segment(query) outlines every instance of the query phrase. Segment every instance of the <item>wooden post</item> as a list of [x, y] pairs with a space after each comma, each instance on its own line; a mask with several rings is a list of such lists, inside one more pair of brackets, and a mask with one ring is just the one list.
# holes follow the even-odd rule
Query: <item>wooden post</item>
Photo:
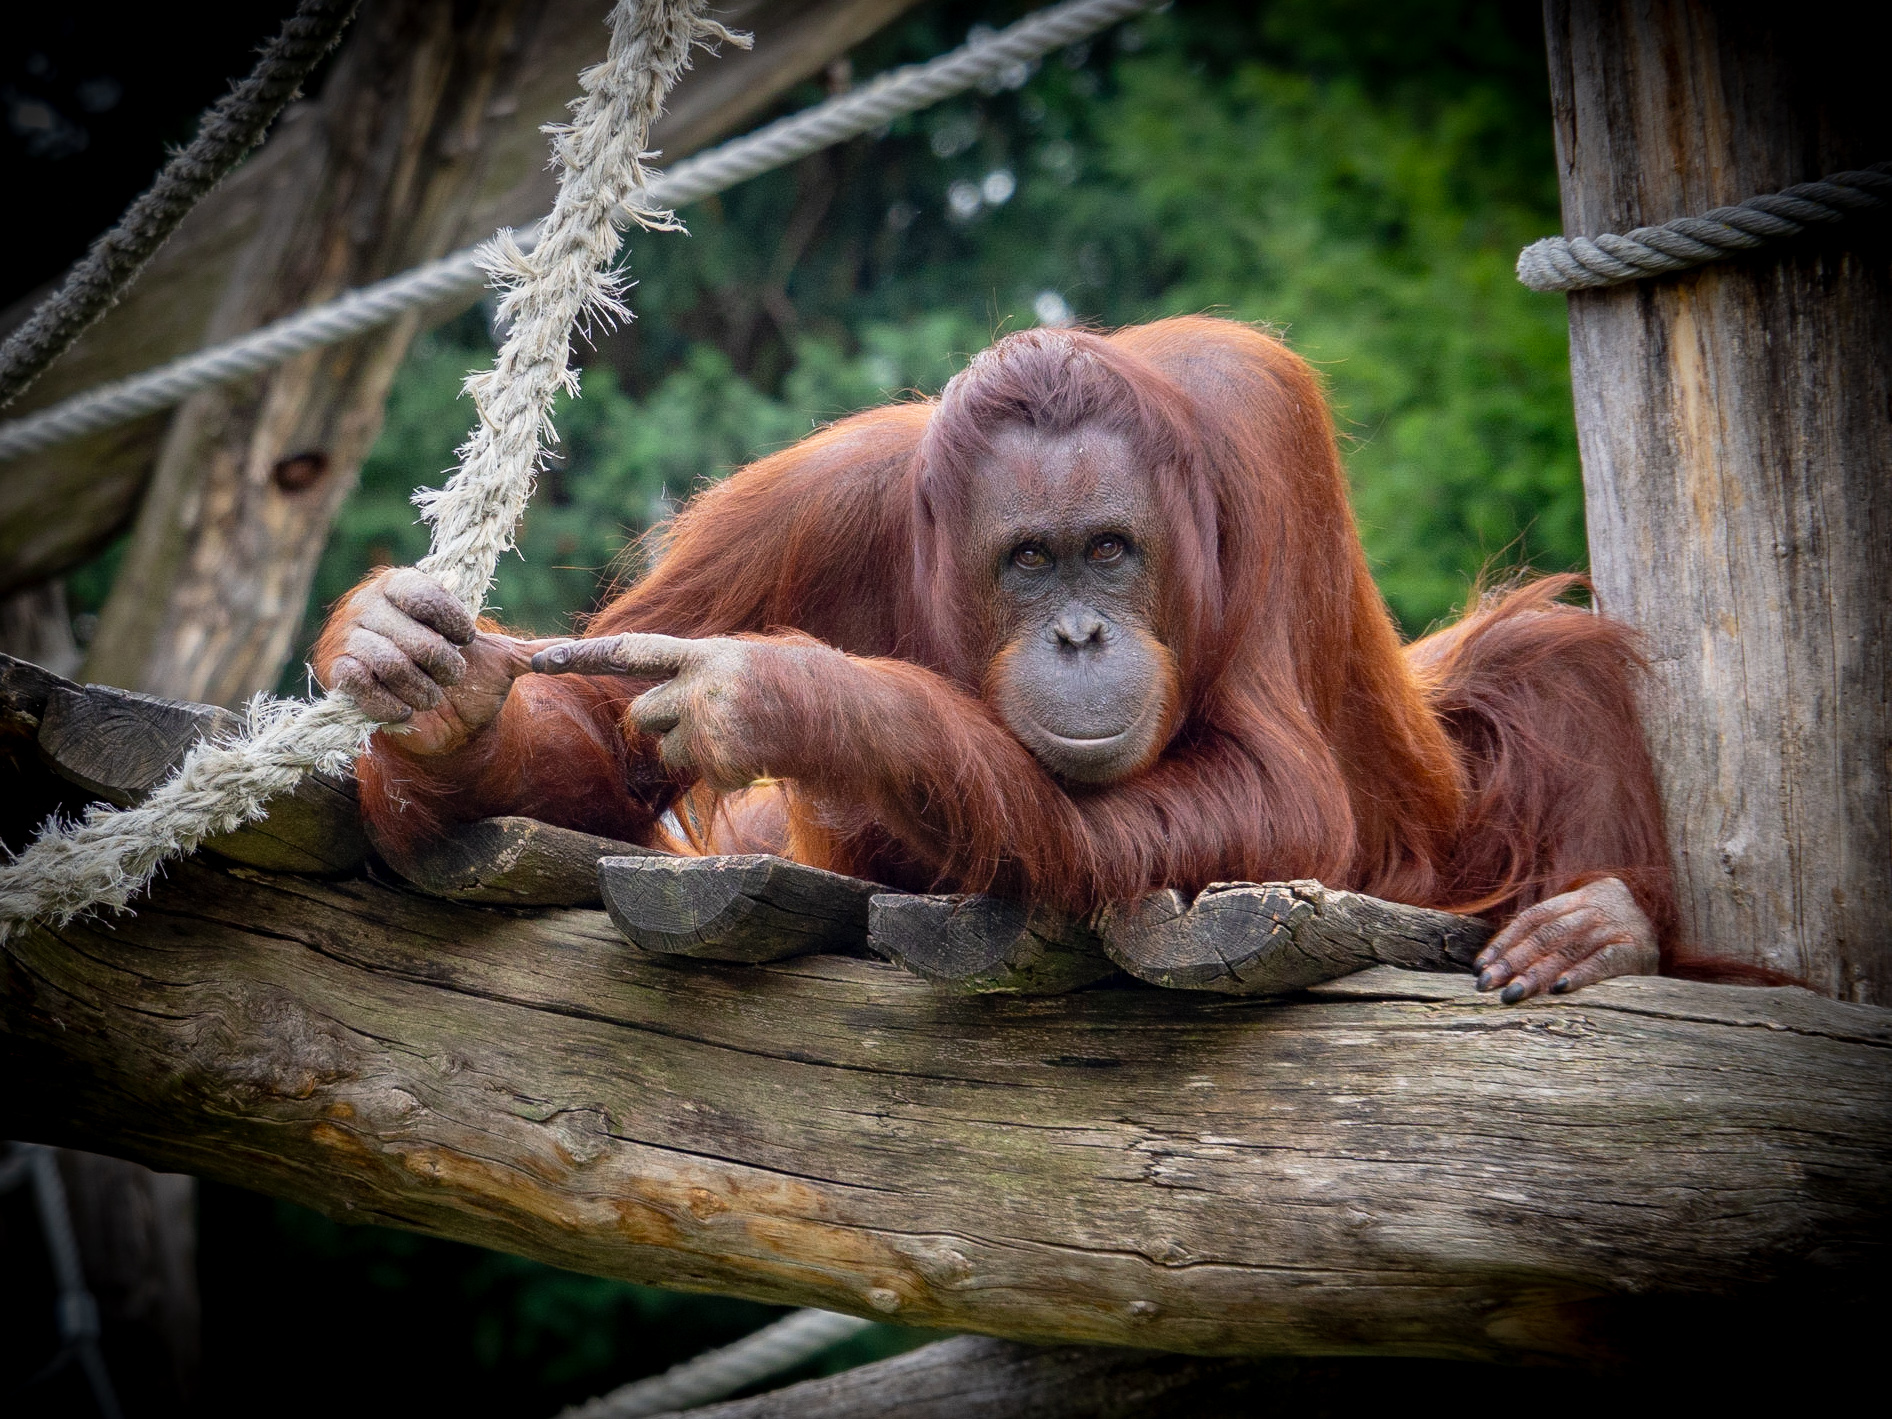
[[[1569, 296], [1572, 366], [1593, 569], [1602, 605], [1646, 634], [1654, 671], [1645, 720], [1662, 784], [1686, 928], [1700, 950], [1780, 968], [1841, 999], [1892, 1003], [1892, 781], [1888, 775], [1892, 557], [1892, 279], [1884, 228], [1857, 224], [1834, 236], [1671, 277]], [[1846, 7], [1665, 0], [1547, 0], [1546, 15], [1565, 233], [1624, 232], [1892, 157], [1892, 115], [1866, 34]]]

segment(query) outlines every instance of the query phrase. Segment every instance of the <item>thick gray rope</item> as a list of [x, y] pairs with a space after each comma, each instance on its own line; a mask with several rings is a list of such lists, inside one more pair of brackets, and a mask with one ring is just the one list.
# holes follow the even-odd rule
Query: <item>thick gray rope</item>
[[[493, 369], [467, 379], [478, 421], [446, 486], [416, 496], [432, 529], [432, 549], [421, 565], [471, 611], [477, 611], [532, 490], [556, 394], [575, 385], [568, 359], [573, 326], [586, 319], [624, 318], [621, 275], [611, 269], [624, 220], [652, 229], [675, 225], [671, 214], [634, 203], [649, 184], [642, 163], [651, 125], [696, 45], [737, 38], [706, 16], [708, 0], [618, 0], [609, 17], [611, 35], [605, 62], [583, 73], [572, 123], [551, 128], [559, 194], [534, 252], [525, 253], [503, 232], [480, 258], [502, 289], [510, 326]], [[265, 814], [268, 799], [292, 788], [309, 772], [342, 768], [354, 759], [377, 726], [344, 695], [332, 694], [312, 704], [255, 699], [245, 732], [221, 743], [198, 743], [175, 774], [138, 806], [121, 811], [95, 803], [79, 825], [51, 822], [23, 853], [0, 866], [0, 940], [35, 918], [61, 923], [102, 906], [122, 910], [165, 860]]]
[[[674, 210], [954, 95], [1008, 69], [1088, 37], [1151, 4], [1155, 0], [1067, 0], [929, 62], [896, 70], [859, 88], [680, 163], [637, 196], [637, 201]], [[476, 248], [468, 248], [141, 374], [94, 388], [24, 418], [0, 424], [0, 460], [18, 457], [170, 407], [197, 391], [267, 369], [307, 350], [335, 343], [387, 323], [406, 311], [478, 290], [486, 281]], [[516, 236], [521, 249], [530, 249], [539, 231], [537, 224]]]
[[873, 1324], [868, 1320], [817, 1309], [804, 1309], [793, 1313], [729, 1345], [702, 1354], [659, 1375], [629, 1383], [606, 1394], [562, 1411], [557, 1419], [635, 1419], [710, 1403], [803, 1363]]
[[1548, 292], [1607, 287], [1692, 268], [1797, 237], [1816, 226], [1829, 225], [1892, 208], [1892, 163], [1878, 163], [1865, 170], [1845, 171], [1726, 207], [1621, 234], [1607, 233], [1592, 237], [1553, 237], [1536, 241], [1521, 252], [1517, 262], [1518, 280], [1533, 290]]
[[194, 140], [168, 162], [152, 185], [128, 207], [118, 224], [101, 236], [49, 297], [0, 346], [0, 408], [16, 398], [115, 302], [185, 217], [262, 139], [274, 119], [296, 95], [302, 82], [338, 39], [358, 7], [359, 0], [304, 0], [265, 49], [252, 73], [204, 114]]

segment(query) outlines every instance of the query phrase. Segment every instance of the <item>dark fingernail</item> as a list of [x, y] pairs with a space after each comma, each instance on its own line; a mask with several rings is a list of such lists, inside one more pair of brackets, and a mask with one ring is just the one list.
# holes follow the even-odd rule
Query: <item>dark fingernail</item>
[[568, 646], [558, 646], [536, 653], [531, 660], [531, 667], [535, 672], [544, 673], [566, 666], [570, 663], [572, 652]]
[[1568, 992], [1571, 987], [1571, 982], [1568, 976], [1562, 976], [1551, 987], [1551, 993], [1560, 994]]
[[1516, 1003], [1525, 997], [1527, 987], [1523, 981], [1514, 981], [1501, 992], [1500, 998], [1503, 1003], [1509, 1004]]
[[1480, 973], [1477, 980], [1477, 988], [1481, 991], [1489, 991], [1495, 983], [1493, 971], [1487, 969]]

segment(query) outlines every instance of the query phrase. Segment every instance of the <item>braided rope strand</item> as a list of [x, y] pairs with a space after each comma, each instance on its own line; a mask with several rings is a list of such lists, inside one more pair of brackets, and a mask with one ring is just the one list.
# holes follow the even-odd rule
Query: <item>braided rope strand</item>
[[[514, 321], [492, 371], [469, 380], [481, 419], [460, 469], [425, 504], [433, 529], [433, 552], [421, 565], [475, 610], [528, 498], [549, 429], [545, 415], [557, 390], [567, 385], [570, 328], [585, 317], [622, 318], [621, 277], [605, 269], [619, 246], [617, 220], [624, 198], [644, 184], [643, 156], [651, 123], [696, 45], [737, 38], [705, 16], [708, 0], [620, 0], [610, 15], [611, 41], [606, 62], [584, 74], [573, 123], [552, 130], [561, 194], [530, 259], [502, 234], [484, 260], [507, 285], [506, 303]], [[24, 852], [0, 868], [0, 941], [35, 917], [59, 924], [99, 907], [122, 909], [166, 860], [264, 814], [266, 803], [312, 771], [346, 769], [377, 727], [344, 696], [332, 694], [313, 704], [253, 700], [246, 733], [193, 748], [176, 774], [134, 809], [93, 806], [79, 825], [51, 823]], [[670, 223], [668, 214], [638, 206], [631, 218], [654, 228]]]
[[188, 214], [258, 143], [322, 57], [334, 46], [356, 11], [360, 0], [304, 0], [266, 47], [252, 72], [206, 112], [193, 142], [170, 159], [150, 188], [133, 201], [118, 223], [97, 240], [54, 292], [0, 346], [0, 407], [12, 402], [112, 306]]
[[1605, 233], [1594, 237], [1551, 237], [1534, 242], [1520, 253], [1517, 263], [1518, 280], [1531, 289], [1544, 292], [1602, 288], [1688, 269], [1798, 237], [1813, 228], [1885, 211], [1892, 206], [1892, 161], [1861, 170], [1844, 171], [1692, 217], [1678, 218], [1659, 226], [1638, 228], [1626, 234]]
[[[684, 206], [938, 102], [1016, 66], [1089, 37], [1155, 2], [1150, 0], [1067, 0], [929, 62], [896, 70], [854, 90], [679, 163], [667, 174], [653, 177], [640, 199], [656, 209]], [[415, 309], [477, 290], [486, 280], [480, 248], [467, 248], [143, 373], [77, 394], [43, 410], [0, 425], [0, 460], [19, 457], [171, 407], [197, 391], [269, 369], [297, 354], [353, 337]], [[514, 237], [521, 251], [532, 251], [541, 227], [534, 225]]]

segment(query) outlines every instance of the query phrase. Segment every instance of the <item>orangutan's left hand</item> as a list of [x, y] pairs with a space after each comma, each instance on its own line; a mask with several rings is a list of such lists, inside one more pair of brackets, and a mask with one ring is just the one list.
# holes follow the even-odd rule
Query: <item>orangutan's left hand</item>
[[1620, 878], [1600, 879], [1527, 908], [1503, 928], [1474, 960], [1480, 991], [1502, 988], [1501, 999], [1508, 1004], [1545, 992], [1564, 993], [1613, 976], [1658, 973], [1659, 955], [1653, 926]]

